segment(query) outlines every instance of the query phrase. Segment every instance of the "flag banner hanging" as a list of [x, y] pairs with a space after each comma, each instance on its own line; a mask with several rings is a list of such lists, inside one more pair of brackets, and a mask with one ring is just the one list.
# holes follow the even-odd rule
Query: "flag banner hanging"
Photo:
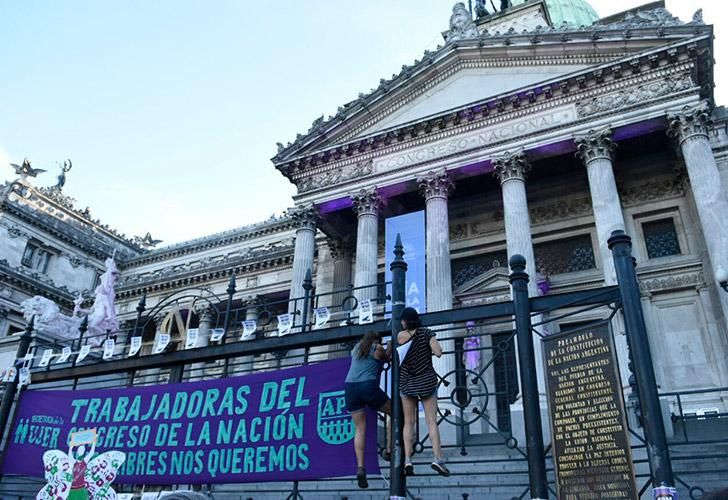
[[322, 307], [314, 309], [315, 321], [314, 328], [316, 329], [323, 328], [328, 322], [330, 318], [330, 310], [326, 307]]
[[157, 341], [154, 347], [154, 354], [159, 354], [163, 352], [166, 348], [170, 341], [170, 335], [165, 333], [160, 333], [158, 337]]
[[364, 299], [359, 302], [358, 313], [359, 320], [359, 324], [368, 324], [373, 322], [373, 309], [371, 301], [368, 299]]
[[48, 366], [53, 355], [53, 349], [45, 349], [43, 352], [39, 365], [40, 367], [44, 367]]
[[213, 341], [217, 341], [221, 340], [225, 333], [225, 332], [224, 328], [215, 328], [211, 329], [211, 335], [210, 340]]
[[90, 352], [91, 348], [90, 345], [87, 344], [82, 346], [77, 357], [77, 363], [81, 362], [82, 361], [87, 357]]
[[105, 360], [109, 360], [113, 358], [115, 346], [115, 342], [114, 339], [108, 339], [104, 342], [103, 359]]
[[278, 323], [279, 337], [290, 333], [293, 325], [292, 316], [289, 312], [286, 314], [280, 315], [276, 318], [278, 318]]
[[[26, 390], [21, 395], [14, 425], [8, 439], [7, 456], [13, 459], [3, 461], [2, 473], [43, 478], [45, 472], [43, 455], [47, 452], [67, 454], [72, 436], [78, 436], [80, 430], [93, 430], [96, 454], [123, 454], [124, 460], [118, 466], [115, 484], [165, 485], [309, 480], [353, 475], [356, 471], [353, 422], [345, 407], [344, 382], [350, 362], [344, 359], [238, 377], [164, 385], [87, 390]], [[365, 467], [370, 474], [378, 475], [376, 413], [367, 412]]]
[[185, 349], [191, 349], [195, 347], [197, 343], [199, 335], [199, 329], [195, 328], [191, 328], [187, 330], [187, 332], [185, 345]]
[[64, 346], [61, 353], [56, 363], [63, 363], [67, 362], [70, 357], [72, 353], [72, 350], [70, 346]]
[[[392, 276], [390, 266], [394, 258], [394, 249], [397, 234], [400, 234], [404, 251], [404, 259], [408, 266], [405, 281], [405, 305], [415, 309], [421, 314], [426, 312], [426, 234], [425, 211], [419, 211], [385, 219], [385, 282], [391, 282]], [[391, 301], [388, 301], [387, 310], [391, 310]], [[386, 292], [391, 295], [391, 284]]]
[[141, 347], [142, 343], [142, 337], [140, 336], [136, 336], [131, 338], [129, 350], [128, 357], [132, 357], [138, 353]]
[[247, 339], [255, 333], [257, 329], [257, 322], [254, 320], [246, 320], [242, 322], [243, 328], [242, 339]]

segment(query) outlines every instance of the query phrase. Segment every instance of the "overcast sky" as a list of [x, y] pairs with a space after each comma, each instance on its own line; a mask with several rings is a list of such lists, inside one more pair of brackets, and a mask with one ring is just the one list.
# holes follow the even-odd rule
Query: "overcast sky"
[[[292, 206], [293, 187], [271, 164], [276, 142], [287, 142], [308, 129], [315, 117], [334, 114], [337, 107], [371, 88], [443, 41], [439, 33], [447, 28], [453, 0], [300, 1], [110, 0], [64, 1], [0, 0], [0, 181], [15, 177], [7, 162], [21, 163], [26, 155], [36, 167], [50, 170], [36, 179], [36, 185], [54, 185], [58, 170], [54, 163], [70, 157], [74, 163], [63, 191], [77, 199], [78, 208], [90, 207], [93, 215], [128, 235], [143, 235], [148, 231], [167, 244], [263, 220]], [[666, 6], [684, 20], [690, 20], [695, 9], [702, 6], [706, 22], [716, 25], [716, 97], [719, 104], [726, 104], [727, 40], [722, 36], [726, 22], [718, 13], [720, 0], [671, 1]], [[645, 3], [641, 0], [591, 0], [592, 5], [602, 17]]]

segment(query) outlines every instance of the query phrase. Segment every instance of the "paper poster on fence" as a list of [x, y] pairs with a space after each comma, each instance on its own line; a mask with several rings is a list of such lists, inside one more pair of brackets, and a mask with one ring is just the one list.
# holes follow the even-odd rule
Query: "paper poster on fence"
[[165, 333], [160, 333], [158, 336], [157, 341], [154, 347], [154, 354], [159, 354], [164, 352], [170, 341], [170, 335]]
[[43, 352], [39, 365], [40, 367], [44, 367], [48, 366], [52, 357], [53, 353], [53, 349], [45, 349]]
[[77, 357], [76, 362], [79, 363], [85, 359], [88, 355], [89, 354], [91, 349], [90, 345], [87, 344], [82, 346]]
[[257, 329], [257, 322], [254, 320], [246, 320], [242, 322], [243, 330], [242, 339], [247, 339], [251, 337], [255, 333]]
[[212, 330], [211, 328], [211, 333], [210, 340], [213, 341], [217, 341], [221, 340], [225, 333], [225, 332], [224, 328], [213, 328]]
[[314, 328], [317, 329], [323, 328], [328, 322], [330, 318], [330, 310], [326, 307], [322, 307], [314, 309], [315, 321]]
[[141, 347], [142, 343], [142, 337], [140, 336], [136, 336], [131, 338], [130, 343], [128, 357], [132, 357], [138, 353]]
[[373, 309], [371, 301], [368, 299], [364, 299], [359, 302], [358, 312], [359, 316], [359, 324], [368, 324], [373, 322]]
[[185, 349], [191, 349], [195, 347], [197, 343], [199, 335], [199, 328], [191, 328], [187, 330], [187, 332], [185, 345]]
[[109, 360], [113, 358], [115, 346], [115, 342], [114, 339], [107, 339], [104, 343], [103, 355], [103, 359], [105, 360]]
[[22, 367], [19, 371], [19, 377], [18, 382], [21, 387], [26, 385], [30, 385], [31, 379], [30, 369], [26, 367]]
[[66, 363], [72, 354], [72, 351], [70, 346], [64, 346], [61, 353], [56, 363]]
[[[151, 386], [84, 390], [27, 390], [21, 395], [13, 428], [8, 435], [7, 459], [2, 463], [2, 473], [44, 478], [43, 454], [50, 450], [68, 451], [70, 435], [81, 429], [96, 429], [96, 453], [120, 452], [125, 455], [113, 484], [167, 485], [308, 480], [351, 475], [357, 466], [353, 446], [355, 430], [345, 404], [344, 381], [351, 361], [344, 359], [238, 377]], [[367, 415], [365, 467], [370, 474], [378, 475], [376, 412], [369, 411]]]
[[288, 313], [289, 314], [278, 315], [278, 325], [279, 337], [290, 333], [293, 325], [292, 315]]
[[17, 373], [17, 369], [14, 367], [9, 367], [4, 370], [4, 374], [2, 380], [4, 382], [12, 382], [16, 379]]

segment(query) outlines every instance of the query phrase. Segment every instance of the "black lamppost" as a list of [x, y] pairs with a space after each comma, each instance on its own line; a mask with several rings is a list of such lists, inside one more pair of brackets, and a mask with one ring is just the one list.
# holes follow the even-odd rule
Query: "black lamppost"
[[721, 288], [728, 293], [728, 270], [722, 267], [719, 267], [715, 274], [715, 278]]

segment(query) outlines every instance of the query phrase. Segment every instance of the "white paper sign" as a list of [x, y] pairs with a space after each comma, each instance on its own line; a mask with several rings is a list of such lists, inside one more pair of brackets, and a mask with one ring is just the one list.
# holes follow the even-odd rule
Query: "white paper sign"
[[326, 307], [322, 307], [320, 308], [316, 308], [314, 311], [315, 320], [314, 329], [318, 329], [324, 327], [330, 318], [330, 310]]
[[111, 339], [107, 339], [104, 343], [103, 358], [105, 360], [109, 360], [113, 358], [115, 345], [114, 339], [109, 338]]
[[257, 329], [257, 320], [246, 320], [242, 322], [243, 330], [242, 339], [247, 339], [251, 337], [255, 333]]
[[48, 366], [53, 355], [53, 349], [45, 349], [43, 353], [42, 357], [39, 363], [39, 367], [44, 367]]
[[72, 353], [71, 347], [69, 346], [65, 346], [62, 350], [60, 357], [58, 358], [57, 363], [63, 363], [67, 362], [70, 357]]
[[29, 353], [25, 355], [23, 363], [23, 366], [28, 367], [32, 366], [33, 354]]
[[88, 355], [90, 353], [90, 349], [91, 349], [90, 345], [87, 344], [82, 346], [77, 357], [76, 362], [79, 363], [85, 359]]
[[211, 328], [211, 333], [210, 340], [213, 341], [217, 341], [221, 340], [225, 333], [225, 332], [224, 328], [213, 328], [212, 330]]
[[293, 325], [292, 319], [292, 315], [289, 313], [277, 316], [278, 322], [278, 326], [279, 336], [283, 336], [290, 333]]
[[404, 344], [397, 347], [397, 348], [399, 363], [401, 365], [403, 361], [404, 361], [413, 341], [410, 340]]
[[359, 324], [368, 324], [373, 322], [373, 310], [371, 301], [368, 299], [364, 299], [359, 302], [358, 315], [359, 313]]
[[199, 335], [199, 329], [195, 328], [187, 329], [187, 333], [185, 345], [185, 349], [191, 349], [196, 346]]
[[25, 367], [22, 367], [19, 372], [19, 383], [20, 387], [30, 384], [31, 380], [30, 372], [29, 368]]
[[140, 336], [135, 336], [130, 339], [130, 343], [128, 357], [132, 357], [138, 353], [141, 347], [142, 343], [142, 337]]
[[154, 354], [158, 354], [163, 352], [166, 348], [170, 341], [170, 334], [160, 333], [158, 337], [157, 342], [154, 348]]
[[15, 380], [17, 373], [17, 369], [12, 366], [5, 369], [4, 372], [2, 380], [4, 382], [12, 382]]

